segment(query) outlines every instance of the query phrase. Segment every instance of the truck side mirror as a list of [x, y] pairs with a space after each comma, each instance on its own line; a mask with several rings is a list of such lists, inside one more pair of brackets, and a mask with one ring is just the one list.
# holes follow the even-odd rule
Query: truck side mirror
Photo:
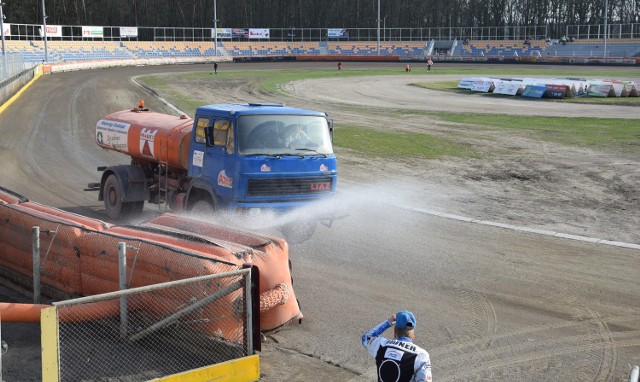
[[329, 120], [328, 123], [330, 135], [331, 142], [333, 143], [333, 132], [334, 134], [333, 120]]

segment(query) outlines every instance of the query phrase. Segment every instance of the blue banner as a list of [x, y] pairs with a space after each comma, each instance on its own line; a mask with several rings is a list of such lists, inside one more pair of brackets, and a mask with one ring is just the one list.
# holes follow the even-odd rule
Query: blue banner
[[546, 86], [542, 85], [527, 85], [524, 90], [522, 94], [523, 97], [537, 98], [539, 99], [543, 97], [547, 89]]

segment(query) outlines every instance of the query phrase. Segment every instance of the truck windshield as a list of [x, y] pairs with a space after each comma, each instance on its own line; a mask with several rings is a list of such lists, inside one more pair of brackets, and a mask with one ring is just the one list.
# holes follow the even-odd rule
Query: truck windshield
[[319, 116], [285, 115], [247, 115], [238, 117], [236, 133], [238, 153], [242, 155], [255, 155], [259, 154], [276, 155], [301, 155], [332, 154], [332, 148], [330, 135], [326, 118]]

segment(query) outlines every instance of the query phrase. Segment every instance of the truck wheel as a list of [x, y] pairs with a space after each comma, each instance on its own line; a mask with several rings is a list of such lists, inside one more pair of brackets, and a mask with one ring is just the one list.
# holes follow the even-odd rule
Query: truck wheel
[[116, 175], [111, 173], [104, 184], [103, 189], [104, 206], [108, 217], [112, 219], [118, 219], [121, 217], [123, 208], [122, 196], [123, 192], [121, 188]]
[[123, 192], [121, 188], [116, 175], [115, 174], [111, 174], [104, 183], [103, 194], [105, 209], [108, 217], [115, 220], [133, 215], [138, 215], [142, 212], [144, 205], [144, 201], [127, 202], [123, 202], [122, 199]]
[[215, 207], [209, 201], [202, 199], [200, 199], [194, 203], [190, 211], [193, 213], [201, 214], [206, 215], [210, 215], [214, 213], [215, 209]]

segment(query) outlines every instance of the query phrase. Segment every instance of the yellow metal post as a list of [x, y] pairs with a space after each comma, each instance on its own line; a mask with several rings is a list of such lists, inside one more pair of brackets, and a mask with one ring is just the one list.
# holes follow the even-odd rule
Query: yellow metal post
[[59, 382], [59, 330], [56, 307], [41, 309], [41, 338], [42, 360], [42, 382]]

